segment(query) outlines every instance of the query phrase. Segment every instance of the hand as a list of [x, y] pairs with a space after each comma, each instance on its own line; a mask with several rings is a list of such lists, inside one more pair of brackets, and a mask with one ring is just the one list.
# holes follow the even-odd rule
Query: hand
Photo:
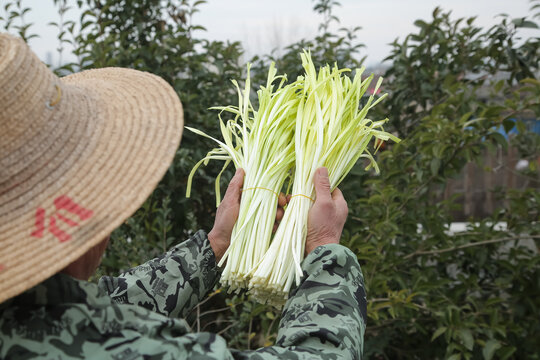
[[230, 244], [231, 236], [233, 228], [238, 218], [241, 196], [241, 190], [243, 183], [245, 174], [243, 169], [237, 169], [233, 178], [231, 179], [224, 197], [217, 210], [213, 228], [208, 234], [208, 238], [216, 258], [216, 262], [219, 262]]
[[278, 206], [276, 214], [276, 219], [273, 228], [273, 232], [275, 233], [284, 215], [284, 207], [289, 203], [291, 196], [290, 194], [286, 196], [282, 193], [280, 193], [278, 197]]
[[314, 178], [314, 183], [316, 194], [316, 200], [309, 212], [308, 219], [308, 227], [305, 248], [305, 254], [306, 256], [318, 246], [328, 244], [339, 244], [340, 237], [348, 214], [348, 209], [347, 204], [340, 190], [336, 188], [331, 194], [330, 191], [330, 184], [328, 176], [328, 170], [325, 168], [319, 168], [315, 171]]

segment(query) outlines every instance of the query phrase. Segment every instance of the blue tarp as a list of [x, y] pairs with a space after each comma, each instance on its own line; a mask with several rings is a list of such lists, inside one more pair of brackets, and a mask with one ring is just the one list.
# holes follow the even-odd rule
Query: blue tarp
[[[535, 133], [540, 135], [540, 119], [522, 119], [520, 120], [524, 123], [527, 130]], [[502, 125], [496, 130], [500, 133], [508, 140], [508, 136], [511, 134], [518, 134], [519, 132], [516, 126], [515, 126], [509, 131], [507, 133]], [[517, 119], [510, 119], [511, 121], [515, 123]]]

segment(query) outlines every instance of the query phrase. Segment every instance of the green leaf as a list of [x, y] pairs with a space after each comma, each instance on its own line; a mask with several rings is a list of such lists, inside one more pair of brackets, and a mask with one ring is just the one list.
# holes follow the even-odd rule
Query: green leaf
[[268, 311], [267, 313], [266, 311], [266, 317], [270, 319], [270, 320], [274, 320], [275, 318], [275, 316], [273, 312]]
[[539, 28], [537, 24], [534, 22], [527, 20], [524, 18], [519, 18], [517, 19], [513, 19], [512, 22], [517, 28], [530, 28], [537, 29]]
[[506, 150], [508, 147], [508, 143], [503, 135], [497, 132], [494, 132], [493, 134], [492, 132], [490, 136], [494, 142], [500, 145]]
[[540, 81], [536, 79], [532, 78], [527, 78], [520, 81], [520, 82], [525, 84], [529, 84], [533, 85], [540, 86]]
[[509, 119], [505, 119], [503, 122], [503, 127], [506, 133], [508, 133], [515, 127], [515, 123], [514, 121]]
[[418, 27], [423, 28], [427, 27], [429, 25], [424, 21], [419, 19], [414, 22], [414, 25]]
[[484, 359], [485, 360], [490, 360], [494, 357], [495, 351], [502, 347], [498, 340], [491, 339], [486, 342], [486, 344], [484, 348], [483, 348], [482, 352]]
[[441, 163], [439, 158], [434, 158], [431, 160], [430, 167], [432, 175], [436, 175], [438, 172], [440, 167], [440, 163]]
[[494, 89], [496, 93], [500, 92], [505, 83], [505, 80], [500, 80], [495, 84]]
[[474, 340], [472, 334], [472, 332], [468, 329], [462, 329], [458, 331], [458, 333], [463, 342], [464, 346], [469, 350], [472, 350], [474, 345]]
[[454, 354], [449, 357], [448, 358], [447, 360], [460, 360], [461, 358], [461, 354]]
[[461, 118], [460, 117], [459, 123], [462, 124], [468, 121], [471, 116], [474, 113], [472, 112], [473, 111], [465, 113]]
[[438, 337], [445, 333], [447, 329], [447, 327], [441, 327], [436, 330], [431, 339], [431, 341], [433, 341]]
[[499, 357], [500, 355], [501, 360], [506, 360], [512, 356], [515, 352], [517, 349], [516, 347], [512, 346], [505, 346], [507, 347], [502, 347], [498, 352]]
[[516, 122], [516, 127], [518, 131], [518, 132], [522, 134], [527, 132], [527, 130], [524, 122], [520, 120]]

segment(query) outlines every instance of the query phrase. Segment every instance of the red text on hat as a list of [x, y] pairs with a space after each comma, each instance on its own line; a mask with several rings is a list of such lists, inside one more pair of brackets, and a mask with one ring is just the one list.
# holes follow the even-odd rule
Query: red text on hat
[[[54, 204], [56, 209], [56, 213], [49, 216], [49, 222], [48, 231], [52, 234], [61, 242], [69, 241], [72, 236], [57, 227], [57, 220], [59, 220], [71, 227], [79, 226], [79, 223], [59, 213], [60, 210], [64, 210], [77, 216], [81, 221], [89, 219], [93, 216], [93, 211], [87, 209], [76, 203], [69, 197], [63, 194], [54, 200]], [[34, 237], [40, 238], [44, 235], [45, 229], [46, 211], [42, 208], [37, 208], [35, 216], [35, 229], [30, 235]]]

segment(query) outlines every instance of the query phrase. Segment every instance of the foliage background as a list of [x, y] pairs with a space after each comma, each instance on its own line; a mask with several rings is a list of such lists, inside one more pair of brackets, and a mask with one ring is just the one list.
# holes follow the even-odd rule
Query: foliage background
[[[377, 110], [376, 118], [390, 117], [389, 129], [404, 139], [399, 145], [389, 145], [378, 154], [381, 176], [365, 172], [360, 163], [341, 186], [351, 210], [341, 242], [356, 253], [364, 271], [369, 302], [365, 354], [370, 359], [540, 359], [540, 257], [538, 252], [540, 195], [538, 191], [540, 137], [525, 127], [524, 118], [540, 118], [539, 37], [518, 41], [518, 28], [538, 28], [540, 2], [531, 0], [531, 12], [518, 19], [502, 18], [501, 23], [488, 29], [476, 26], [474, 18], [456, 19], [437, 7], [430, 21], [416, 20], [417, 31], [392, 44], [384, 88], [390, 95]], [[185, 107], [185, 123], [218, 136], [215, 114], [207, 110], [211, 106], [235, 103], [235, 94], [229, 80], [244, 78], [241, 43], [204, 40], [204, 29], [192, 23], [192, 16], [205, 1], [181, 0], [50, 0], [58, 9], [58, 19], [50, 24], [58, 29], [59, 53], [65, 44], [73, 44], [78, 61], [53, 69], [60, 75], [95, 67], [120, 66], [149, 71], [165, 78], [177, 91]], [[221, 164], [211, 164], [198, 172], [191, 199], [185, 199], [186, 178], [191, 167], [214, 145], [186, 131], [174, 162], [149, 200], [115, 233], [98, 274], [117, 273], [157, 255], [200, 228], [210, 230], [215, 212], [213, 182]], [[487, 217], [471, 218], [466, 232], [449, 233], [453, 210], [460, 205], [451, 199], [440, 202], [438, 195], [450, 180], [459, 177], [468, 162], [477, 162], [487, 172], [495, 171], [482, 165], [486, 152], [506, 151], [509, 144], [498, 130], [501, 126], [508, 131], [516, 126], [519, 131], [509, 141], [530, 164], [521, 174], [531, 179], [525, 189], [493, 188], [504, 205]], [[218, 288], [188, 318], [195, 331], [212, 331], [224, 336], [232, 347], [251, 348], [273, 344], [280, 311], [250, 301], [245, 295], [229, 296]], [[270, 61], [276, 61], [278, 70], [294, 80], [301, 70], [298, 54], [302, 48], [311, 48], [316, 65], [337, 62], [340, 67], [357, 68], [364, 60], [359, 28], [330, 31], [338, 20], [331, 11], [340, 4], [333, 0], [314, 0], [314, 11], [324, 16], [316, 37], [291, 44], [280, 57], [272, 53], [251, 59], [254, 84], [262, 83]], [[38, 35], [32, 33], [32, 24], [24, 22], [24, 15], [32, 10], [21, 0], [6, 1], [0, 10], [0, 26], [28, 40]], [[64, 16], [73, 6], [85, 9], [79, 21], [64, 21]], [[507, 228], [494, 226], [505, 221]]]

